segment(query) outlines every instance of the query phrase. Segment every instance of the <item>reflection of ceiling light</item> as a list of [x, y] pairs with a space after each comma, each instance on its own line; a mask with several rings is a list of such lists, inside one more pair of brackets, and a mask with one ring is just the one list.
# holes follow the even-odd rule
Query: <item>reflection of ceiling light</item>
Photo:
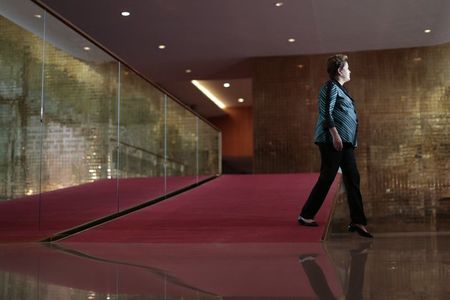
[[131, 15], [131, 13], [127, 11], [123, 11], [122, 13], [121, 11], [121, 15], [127, 17]]
[[426, 33], [430, 33], [431, 31], [431, 29], [427, 29], [423, 31]]
[[42, 18], [42, 15], [38, 14], [33, 15], [37, 18]]
[[294, 38], [290, 38], [289, 37], [288, 42], [292, 43], [296, 41], [295, 40]]
[[187, 73], [191, 73], [193, 71], [190, 69], [186, 69], [185, 72]]
[[297, 67], [301, 69], [305, 66], [303, 64], [301, 64], [297, 65]]
[[206, 88], [202, 85], [196, 80], [192, 80], [191, 83], [193, 84], [204, 94], [219, 107], [222, 109], [226, 108], [226, 107], [222, 101], [220, 100]]
[[418, 62], [422, 60], [422, 58], [420, 57], [415, 57], [413, 60], [413, 61]]
[[285, 3], [282, 2], [278, 2], [274, 5], [278, 7], [284, 6], [282, 5]]
[[244, 99], [243, 98], [239, 98], [238, 101], [239, 103], [243, 103], [244, 101]]
[[82, 48], [86, 51], [92, 50], [91, 49], [91, 48], [86, 46]]
[[230, 87], [230, 83], [225, 83], [222, 85], [226, 88], [229, 88]]
[[167, 46], [162, 44], [157, 47], [160, 49], [165, 49], [166, 47]]

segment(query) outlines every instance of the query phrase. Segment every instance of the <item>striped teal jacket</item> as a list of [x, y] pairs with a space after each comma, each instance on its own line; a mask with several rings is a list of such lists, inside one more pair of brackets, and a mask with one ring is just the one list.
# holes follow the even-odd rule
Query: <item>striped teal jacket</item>
[[315, 130], [314, 140], [316, 144], [321, 143], [332, 143], [332, 137], [327, 128], [337, 127], [336, 128], [341, 138], [344, 143], [351, 143], [355, 148], [357, 145], [357, 134], [358, 122], [357, 115], [353, 100], [345, 88], [338, 82], [334, 80], [329, 80], [321, 87], [318, 99], [318, 104], [319, 114]]

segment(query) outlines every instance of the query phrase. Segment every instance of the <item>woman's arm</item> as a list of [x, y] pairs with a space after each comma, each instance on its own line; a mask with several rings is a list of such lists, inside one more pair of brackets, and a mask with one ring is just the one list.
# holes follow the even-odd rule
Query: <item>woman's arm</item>
[[343, 145], [342, 140], [335, 126], [333, 115], [333, 110], [334, 110], [337, 98], [337, 87], [330, 81], [328, 84], [326, 94], [324, 98], [325, 110], [323, 111], [325, 115], [325, 128], [327, 128], [332, 136], [334, 148], [338, 151], [342, 151]]
[[343, 143], [341, 138], [336, 128], [337, 127], [331, 127], [333, 128], [329, 128], [329, 131], [332, 136], [333, 141], [333, 145], [334, 147], [337, 151], [341, 151], [343, 148]]

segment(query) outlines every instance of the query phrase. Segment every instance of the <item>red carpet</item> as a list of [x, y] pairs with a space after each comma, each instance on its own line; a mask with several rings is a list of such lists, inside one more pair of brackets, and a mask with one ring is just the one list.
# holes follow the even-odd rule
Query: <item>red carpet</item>
[[[134, 178], [120, 179], [117, 193], [117, 179], [102, 180], [77, 186], [66, 188], [31, 196], [0, 202], [0, 242], [15, 242], [38, 241], [57, 233], [71, 228], [159, 197], [164, 194], [164, 178], [159, 177], [151, 178]], [[197, 177], [192, 176], [188, 177], [167, 177], [167, 192], [175, 191], [195, 183]]]
[[[27, 282], [36, 281], [40, 284], [29, 284], [29, 288], [36, 287], [45, 290], [46, 283], [109, 295], [133, 295], [137, 300], [139, 295], [146, 299], [153, 296], [159, 299], [168, 298], [209, 299], [213, 296], [226, 298], [237, 297], [256, 299], [260, 298], [313, 299], [340, 299], [343, 295], [343, 290], [336, 275], [336, 271], [323, 248], [321, 243], [271, 244], [185, 244], [181, 247], [177, 244], [108, 244], [83, 243], [69, 245], [69, 251], [56, 251], [39, 244], [15, 245], [0, 245], [0, 271], [22, 274]], [[299, 262], [299, 257], [307, 257], [304, 262]]]
[[186, 192], [154, 205], [65, 239], [68, 242], [159, 243], [214, 243], [289, 242], [309, 242], [320, 241], [324, 233], [327, 219], [330, 214], [331, 204], [337, 189], [339, 177], [335, 180], [324, 204], [316, 218], [320, 226], [315, 228], [299, 226], [296, 221], [299, 211], [318, 177], [317, 173], [302, 174], [256, 175], [224, 175], [199, 187]]

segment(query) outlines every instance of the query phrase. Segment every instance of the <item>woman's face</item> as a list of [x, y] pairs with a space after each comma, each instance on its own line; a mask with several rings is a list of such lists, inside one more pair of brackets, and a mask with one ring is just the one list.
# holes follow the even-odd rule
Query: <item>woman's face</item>
[[338, 70], [338, 71], [341, 78], [346, 82], [350, 81], [350, 77], [351, 71], [350, 71], [348, 63], [346, 61], [345, 66]]

